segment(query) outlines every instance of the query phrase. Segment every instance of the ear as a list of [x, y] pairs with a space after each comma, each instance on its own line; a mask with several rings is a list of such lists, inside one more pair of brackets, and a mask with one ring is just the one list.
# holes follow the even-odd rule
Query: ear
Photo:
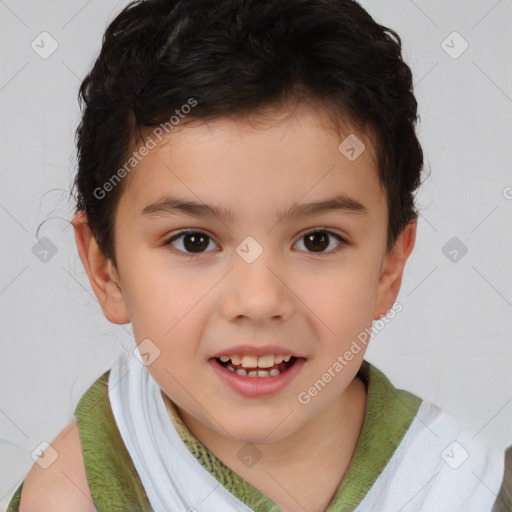
[[77, 246], [80, 258], [89, 278], [91, 285], [106, 318], [111, 322], [117, 324], [127, 324], [130, 320], [122, 292], [120, 278], [117, 270], [110, 259], [107, 259], [99, 247], [88, 225], [86, 215], [84, 211], [80, 211], [75, 214], [72, 222], [74, 229]]
[[373, 319], [377, 320], [385, 316], [392, 307], [398, 295], [400, 289], [404, 267], [406, 262], [414, 247], [416, 235], [417, 220], [413, 220], [406, 226], [397, 239], [393, 247], [384, 258], [376, 294], [376, 299], [373, 314]]

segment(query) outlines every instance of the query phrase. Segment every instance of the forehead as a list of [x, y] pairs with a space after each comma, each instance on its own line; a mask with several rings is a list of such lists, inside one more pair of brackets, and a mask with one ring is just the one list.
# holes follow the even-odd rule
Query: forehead
[[355, 132], [349, 122], [344, 122], [341, 130], [336, 129], [326, 116], [310, 105], [299, 105], [292, 109], [278, 109], [259, 116], [247, 117], [223, 117], [208, 121], [195, 120], [175, 127], [161, 142], [149, 130], [145, 135], [146, 144], [150, 137], [156, 144], [138, 163], [127, 178], [117, 211], [124, 216], [140, 216], [147, 206], [156, 202], [167, 194], [189, 199], [194, 202], [220, 205], [228, 217], [234, 212], [241, 216], [264, 218], [283, 211], [282, 207], [295, 202], [310, 202], [319, 197], [333, 196], [336, 192], [349, 197], [363, 199], [369, 208], [385, 207], [384, 194], [378, 178], [374, 142], [370, 136]]

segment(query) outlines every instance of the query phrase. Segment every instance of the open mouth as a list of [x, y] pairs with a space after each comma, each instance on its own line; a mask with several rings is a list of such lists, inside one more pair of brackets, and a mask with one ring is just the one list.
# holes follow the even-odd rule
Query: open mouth
[[295, 364], [298, 359], [292, 355], [288, 362], [283, 362], [276, 364], [269, 368], [251, 367], [245, 367], [240, 364], [234, 365], [231, 360], [224, 362], [219, 359], [221, 358], [215, 358], [216, 362], [227, 370], [241, 376], [252, 377], [272, 377], [279, 376], [280, 374], [285, 372]]

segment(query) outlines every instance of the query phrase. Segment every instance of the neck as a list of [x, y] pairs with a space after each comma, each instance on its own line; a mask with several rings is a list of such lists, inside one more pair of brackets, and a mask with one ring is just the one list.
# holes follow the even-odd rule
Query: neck
[[[239, 460], [237, 453], [246, 444], [228, 439], [207, 428], [183, 410], [175, 406], [184, 423], [196, 438], [227, 466], [286, 510], [325, 510], [335, 493], [348, 468], [357, 444], [363, 425], [366, 408], [366, 387], [359, 378], [355, 378], [341, 395], [318, 414], [289, 436], [276, 442], [256, 445], [262, 456], [256, 466], [248, 467]], [[314, 480], [315, 486], [309, 485]]]

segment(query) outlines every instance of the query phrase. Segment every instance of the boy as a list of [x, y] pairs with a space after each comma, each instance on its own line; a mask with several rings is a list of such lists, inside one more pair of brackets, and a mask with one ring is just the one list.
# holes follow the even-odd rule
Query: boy
[[9, 510], [144, 511], [440, 511], [510, 511], [510, 474], [505, 473], [503, 454], [485, 450], [469, 437], [446, 412], [404, 390], [397, 390], [364, 356], [372, 323], [395, 313], [404, 266], [414, 246], [417, 214], [413, 195], [419, 185], [424, 156], [415, 133], [416, 107], [410, 70], [401, 57], [400, 37], [376, 23], [357, 3], [349, 0], [281, 0], [277, 1], [145, 0], [128, 5], [107, 28], [100, 56], [79, 90], [86, 105], [78, 132], [77, 210], [73, 222], [79, 254], [104, 314], [112, 323], [131, 323], [137, 345], [89, 388], [76, 407], [75, 418], [52, 444], [60, 457], [44, 471], [36, 464], [14, 496]]

